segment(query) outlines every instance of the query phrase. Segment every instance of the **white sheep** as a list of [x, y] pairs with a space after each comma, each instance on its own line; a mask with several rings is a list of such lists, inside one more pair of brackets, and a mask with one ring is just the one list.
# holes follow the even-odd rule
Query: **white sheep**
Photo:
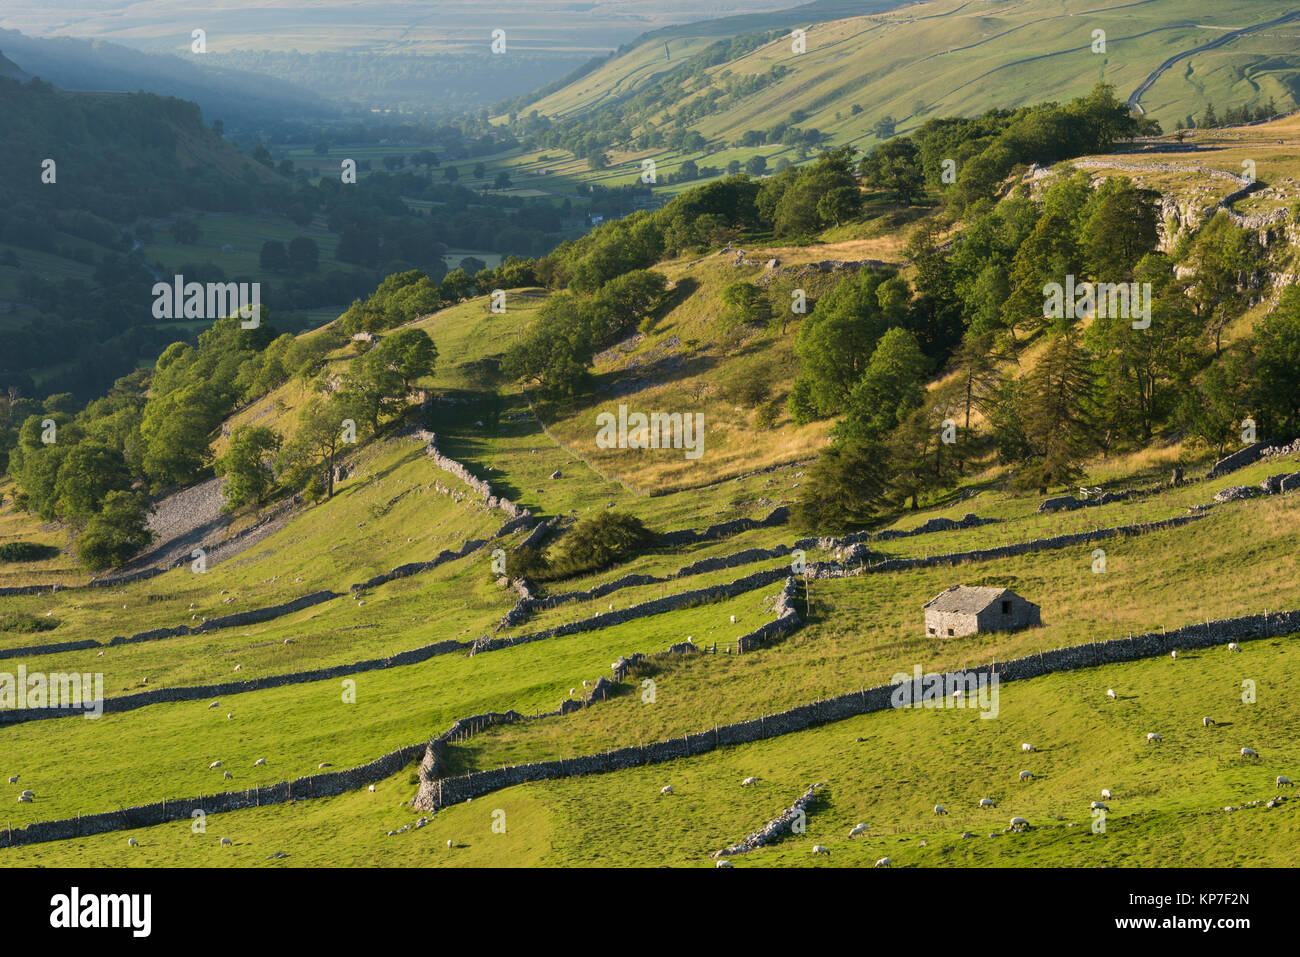
[[449, 839], [446, 843], [446, 847], [450, 849], [454, 847], [453, 841]]
[[660, 795], [669, 795], [673, 794], [673, 785], [665, 785], [660, 791]]
[[1106, 693], [1107, 698], [1111, 700], [1116, 700], [1117, 696], [1114, 689], [1108, 689]]
[[1012, 817], [1008, 830], [1015, 831], [1021, 831], [1026, 829], [1029, 827], [1029, 823], [1024, 817]]
[[8, 782], [10, 784], [14, 784], [18, 783], [19, 776], [15, 775], [9, 777]]
[[219, 760], [216, 760], [209, 765], [209, 769], [217, 769], [221, 767], [223, 763]]
[[1146, 737], [1149, 744], [1150, 743], [1159, 742], [1163, 740], [1160, 734], [1155, 732], [1149, 732]]
[[1033, 773], [1027, 770], [1023, 770], [1019, 772], [1019, 780], [1023, 782], [1024, 781], [1033, 779]]
[[214, 701], [208, 705], [209, 710], [219, 707], [220, 701]]
[[1021, 747], [1022, 753], [1033, 753], [1037, 751], [1032, 744], [1026, 743], [1022, 743]]
[[1104, 803], [1097, 801], [1092, 801], [1090, 805], [1091, 810], [1099, 810], [1110, 811], [1109, 807]]
[[233, 719], [233, 713], [227, 713], [227, 716], [226, 716], [228, 720]]
[[866, 833], [868, 826], [864, 823], [859, 823], [850, 830], [849, 835], [850, 838]]
[[574, 687], [570, 689], [569, 696], [571, 697], [575, 695], [577, 690], [576, 687]]
[[1207, 716], [1202, 718], [1203, 727], [1210, 727], [1215, 725], [1215, 722], [1211, 718]]
[[1280, 775], [1276, 779], [1275, 786], [1279, 787], [1286, 786], [1294, 786], [1288, 777]]
[[25, 789], [21, 794], [21, 796], [29, 799], [34, 797], [34, 792], [29, 789]]
[[267, 763], [265, 758], [258, 758], [254, 763], [253, 767], [263, 766]]
[[726, 860], [720, 860], [716, 862], [715, 867], [719, 869], [724, 868], [732, 868], [733, 866], [731, 862]]
[[1172, 652], [1171, 650], [1171, 659], [1172, 659], [1176, 660], [1178, 656], [1177, 650], [1173, 650]]
[[879, 868], [887, 868], [892, 866], [891, 858], [883, 857], [876, 862], [872, 867]]
[[138, 842], [134, 837], [128, 838], [128, 846], [133, 847], [138, 847]]
[[1108, 789], [1102, 789], [1101, 794], [1102, 798], [1106, 799], [1110, 799], [1112, 796], [1112, 792]]
[[934, 815], [947, 815], [947, 810], [941, 805], [935, 805], [933, 811]]
[[242, 664], [237, 664], [234, 668], [233, 670], [237, 672], [238, 671], [242, 670]]
[[224, 774], [224, 779], [231, 779], [234, 777], [233, 776], [230, 771], [225, 771]]
[[757, 784], [757, 778], [753, 776], [750, 776], [741, 781], [741, 787], [746, 787], [751, 786]]
[[33, 797], [25, 793], [18, 796], [18, 801], [22, 803], [29, 803], [33, 801]]
[[1238, 643], [1234, 642], [1229, 642], [1227, 647], [1230, 652], [1239, 652], [1240, 650]]
[[979, 802], [979, 807], [984, 808], [996, 808], [996, 803], [992, 799], [986, 798], [981, 798]]
[[220, 846], [233, 846], [233, 842], [229, 838], [223, 837], [220, 840]]
[[371, 794], [375, 792], [375, 786], [376, 785], [373, 784], [369, 785], [368, 790]]
[[830, 853], [828, 849], [821, 845], [815, 845], [812, 851], [814, 855], [824, 854], [829, 856]]
[[1254, 749], [1247, 747], [1242, 747], [1239, 754], [1243, 757], [1253, 757], [1258, 758], [1258, 753]]
[[587, 689], [589, 685], [589, 681], [585, 679], [582, 682], [582, 688]]
[[734, 614], [730, 616], [730, 623], [734, 624], [735, 622], [736, 624], [736, 617]]

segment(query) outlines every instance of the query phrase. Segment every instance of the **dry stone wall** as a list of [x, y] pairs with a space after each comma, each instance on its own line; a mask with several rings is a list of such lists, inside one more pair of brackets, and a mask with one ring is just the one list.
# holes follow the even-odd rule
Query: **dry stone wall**
[[[449, 639], [386, 657], [310, 670], [208, 685], [153, 689], [104, 699], [102, 705], [104, 713], [122, 712], [155, 704], [207, 699], [296, 684], [328, 680], [366, 672], [420, 663], [438, 655], [468, 650], [469, 644]], [[0, 710], [0, 725], [43, 719], [85, 715], [84, 709], [29, 709]]]
[[825, 786], [823, 781], [813, 785], [780, 816], [769, 822], [761, 829], [751, 834], [738, 844], [731, 845], [710, 855], [711, 859], [745, 853], [770, 844], [791, 831], [795, 821], [803, 819], [811, 807], [819, 797], [819, 791]]
[[152, 826], [176, 820], [189, 820], [195, 810], [210, 815], [313, 798], [335, 796], [384, 780], [419, 758], [428, 746], [426, 741], [388, 753], [369, 763], [356, 768], [301, 777], [292, 781], [244, 790], [155, 803], [71, 818], [31, 823], [25, 827], [0, 829], [0, 848], [79, 838], [114, 831]]
[[628, 608], [601, 613], [588, 618], [566, 623], [543, 631], [513, 637], [493, 638], [484, 637], [475, 642], [471, 654], [497, 650], [535, 641], [609, 627], [639, 618], [732, 597], [784, 578], [789, 573], [783, 567], [759, 572], [728, 582], [650, 600]]
[[[554, 778], [609, 772], [682, 759], [733, 745], [769, 739], [820, 725], [891, 708], [896, 685], [884, 685], [854, 692], [753, 719], [647, 745], [626, 747], [578, 757], [516, 765], [423, 782], [416, 803], [422, 810], [435, 810], [507, 787]], [[1300, 609], [1286, 612], [1242, 617], [1067, 648], [970, 669], [960, 675], [996, 673], [1000, 682], [1032, 678], [1052, 673], [1163, 655], [1174, 649], [1204, 648], [1214, 645], [1286, 635], [1300, 631]]]
[[960, 564], [966, 562], [1005, 558], [1045, 550], [1068, 547], [1118, 536], [1133, 535], [1179, 527], [1205, 517], [1205, 512], [1157, 521], [1067, 534], [987, 549], [980, 549], [919, 558], [891, 558], [869, 565], [864, 563], [856, 567], [846, 567], [838, 563], [816, 563], [809, 565], [809, 576], [819, 579], [849, 577], [861, 574]]
[[461, 463], [445, 456], [438, 449], [436, 443], [436, 434], [424, 430], [419, 430], [414, 433], [415, 437], [426, 443], [425, 452], [439, 468], [455, 476], [480, 495], [488, 507], [499, 509], [513, 519], [531, 515], [530, 511], [495, 493], [489, 483], [475, 476]]

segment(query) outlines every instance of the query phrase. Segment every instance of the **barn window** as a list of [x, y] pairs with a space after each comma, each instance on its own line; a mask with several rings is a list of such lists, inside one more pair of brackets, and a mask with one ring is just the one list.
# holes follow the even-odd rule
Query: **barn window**
[[947, 636], [951, 637], [954, 636], [954, 631], [952, 628], [948, 628], [947, 631]]
[[932, 635], [936, 634], [936, 628], [934, 627], [930, 627], [928, 628], [928, 632], [931, 636]]
[[1002, 612], [1003, 616], [1011, 614], [1011, 600], [1003, 600], [1001, 604]]

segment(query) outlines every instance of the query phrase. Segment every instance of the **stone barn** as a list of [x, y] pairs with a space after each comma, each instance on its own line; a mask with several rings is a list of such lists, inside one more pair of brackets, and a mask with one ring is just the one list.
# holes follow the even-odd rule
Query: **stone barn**
[[958, 637], [976, 633], [1013, 630], [1040, 624], [1040, 608], [1005, 588], [993, 587], [971, 587], [954, 585], [924, 604], [926, 631], [929, 636]]

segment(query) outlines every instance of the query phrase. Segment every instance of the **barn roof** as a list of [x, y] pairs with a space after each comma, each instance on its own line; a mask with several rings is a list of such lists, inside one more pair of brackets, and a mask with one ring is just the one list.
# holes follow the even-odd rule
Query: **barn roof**
[[932, 610], [940, 612], [953, 612], [977, 614], [1005, 595], [1011, 594], [1008, 589], [1000, 587], [973, 587], [954, 585], [930, 600], [922, 607], [926, 610]]

